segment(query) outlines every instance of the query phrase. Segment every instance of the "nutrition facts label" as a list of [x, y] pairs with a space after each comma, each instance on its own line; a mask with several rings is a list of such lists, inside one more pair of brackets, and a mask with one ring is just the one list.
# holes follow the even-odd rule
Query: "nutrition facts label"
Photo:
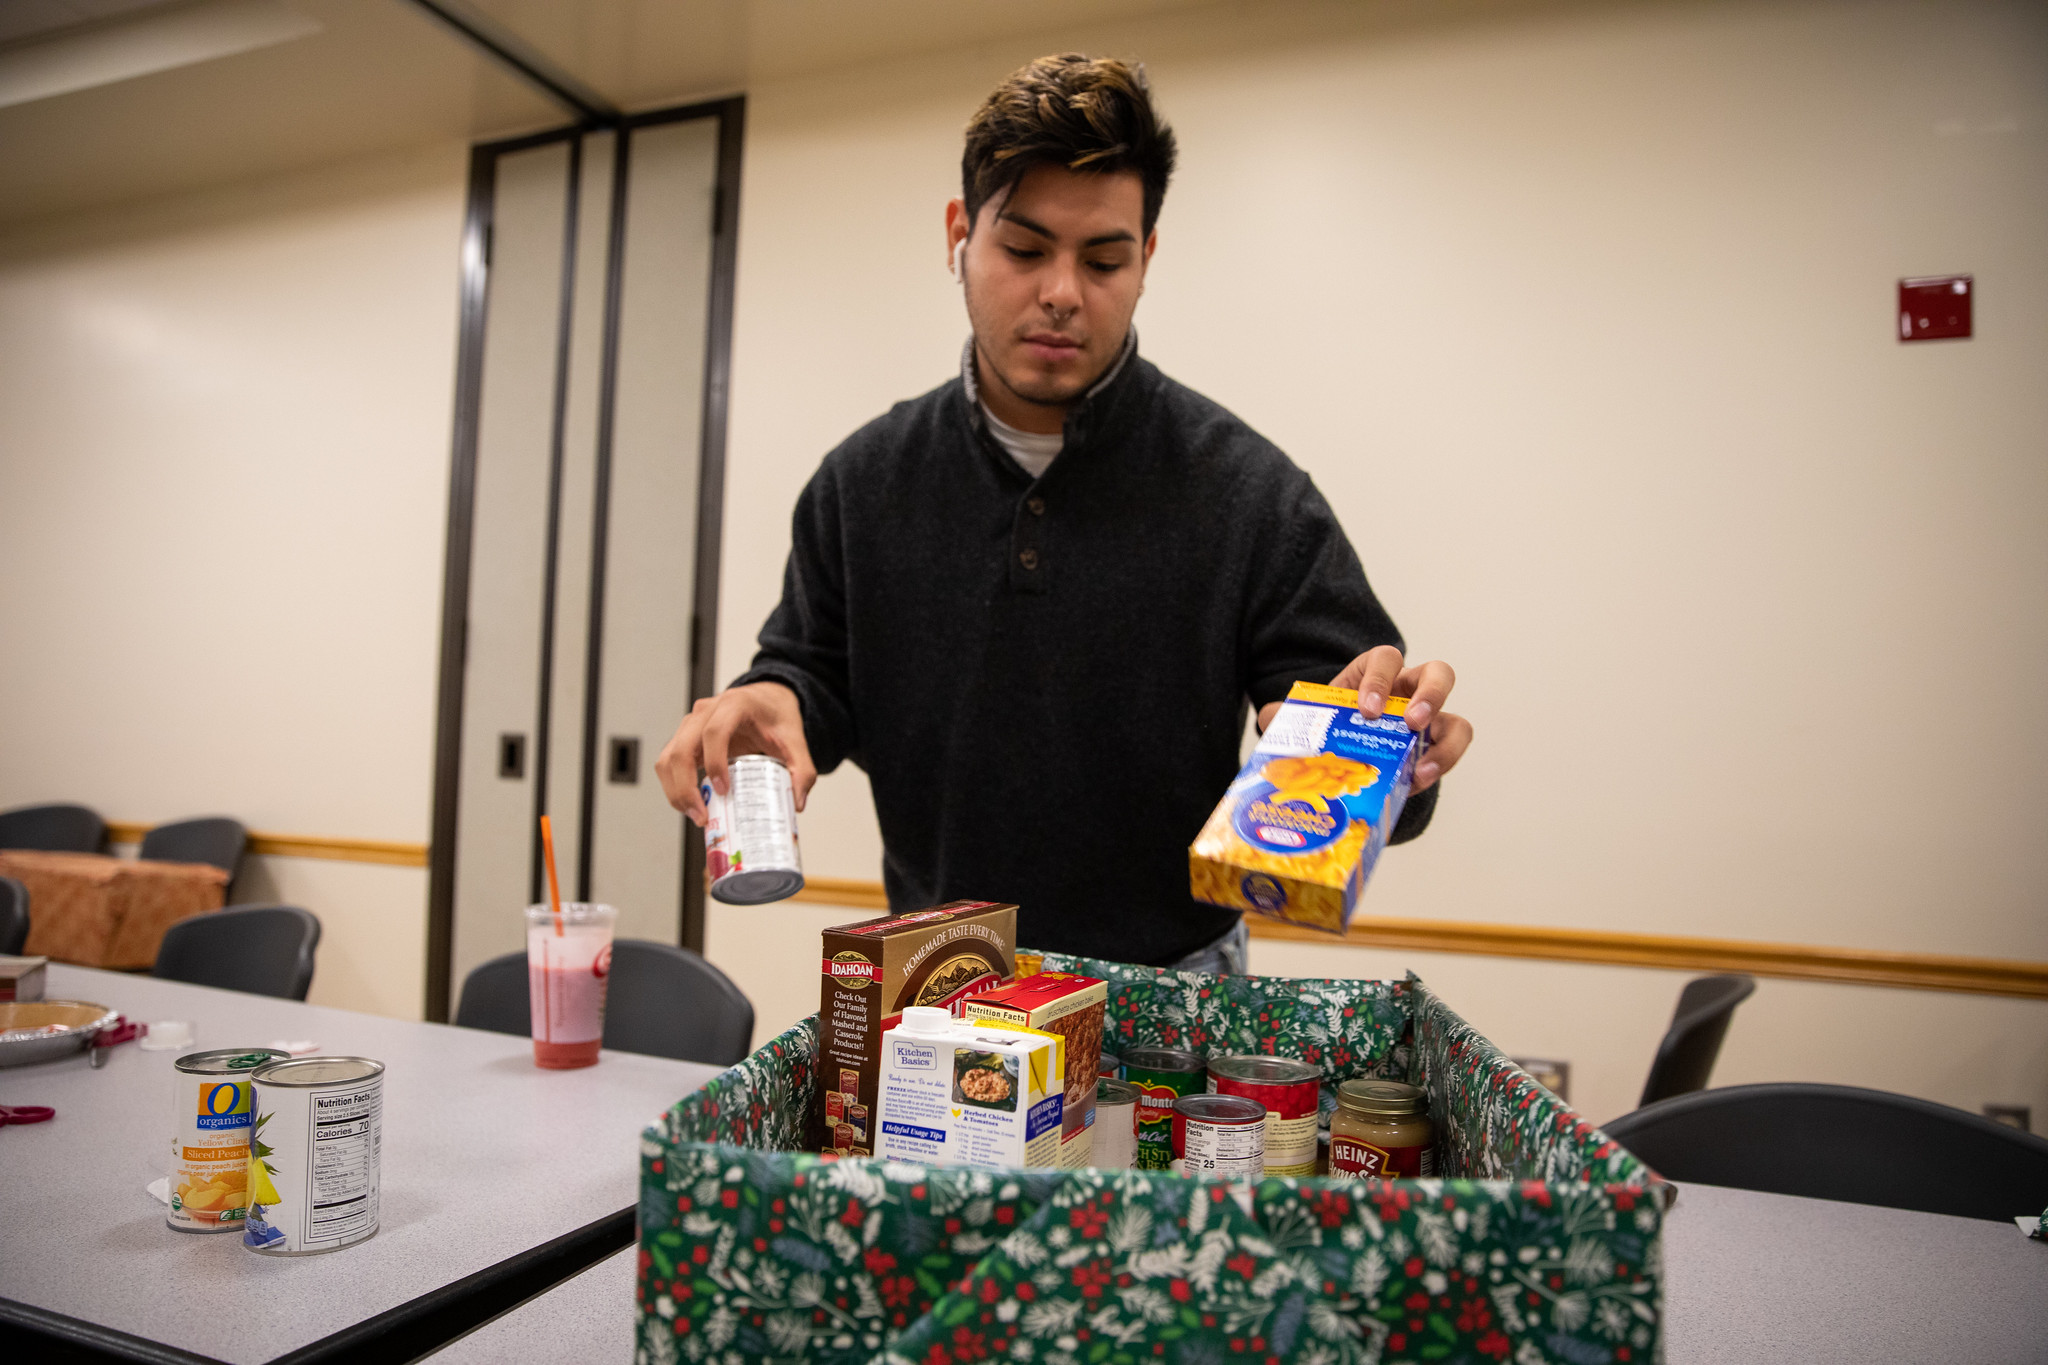
[[312, 1099], [308, 1216], [303, 1239], [309, 1245], [343, 1241], [375, 1224], [378, 1206], [377, 1172], [381, 1114], [381, 1084], [373, 1083], [362, 1087], [314, 1093]]
[[1185, 1122], [1184, 1153], [1184, 1169], [1187, 1174], [1248, 1175], [1256, 1177], [1262, 1173], [1265, 1129], [1263, 1122], [1226, 1126], [1189, 1120]]

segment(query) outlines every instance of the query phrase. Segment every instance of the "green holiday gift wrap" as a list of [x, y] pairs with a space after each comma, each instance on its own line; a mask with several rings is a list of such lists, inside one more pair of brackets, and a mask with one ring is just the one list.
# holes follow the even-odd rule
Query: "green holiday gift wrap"
[[1109, 981], [1108, 1033], [1132, 1045], [1299, 1057], [1320, 1067], [1327, 1087], [1357, 1074], [1409, 1078], [1429, 1090], [1442, 1179], [1362, 1182], [1277, 1177], [1250, 1184], [1131, 1170], [978, 1170], [795, 1154], [816, 1089], [815, 1021], [800, 1023], [675, 1106], [644, 1134], [637, 1300], [639, 1362], [817, 1360], [897, 1365], [1004, 1359], [1076, 1365], [1155, 1361], [1202, 1365], [1236, 1356], [1258, 1361], [1595, 1365], [1661, 1360], [1660, 1232], [1666, 1185], [1515, 1066], [1412, 976], [1402, 982], [1206, 976], [1048, 954], [1044, 965]]

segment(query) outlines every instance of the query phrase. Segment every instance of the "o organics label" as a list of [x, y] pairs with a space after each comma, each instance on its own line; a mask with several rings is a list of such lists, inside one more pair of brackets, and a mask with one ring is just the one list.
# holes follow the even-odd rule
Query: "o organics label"
[[246, 1082], [224, 1082], [220, 1083], [203, 1083], [199, 1086], [196, 1125], [202, 1131], [217, 1131], [248, 1128], [251, 1124], [250, 1111], [250, 1088]]

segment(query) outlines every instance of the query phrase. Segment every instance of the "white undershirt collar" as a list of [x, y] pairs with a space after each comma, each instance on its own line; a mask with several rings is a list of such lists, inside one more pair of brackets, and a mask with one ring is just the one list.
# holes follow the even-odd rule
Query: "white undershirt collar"
[[990, 436], [1035, 480], [1042, 476], [1064, 447], [1064, 436], [1060, 433], [1046, 434], [1027, 432], [1009, 425], [993, 413], [984, 401], [980, 405]]

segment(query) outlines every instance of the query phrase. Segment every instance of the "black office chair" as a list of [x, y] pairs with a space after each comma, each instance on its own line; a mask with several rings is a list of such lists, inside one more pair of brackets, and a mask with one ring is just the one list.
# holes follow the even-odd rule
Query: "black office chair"
[[1706, 1088], [1736, 1006], [1755, 992], [1755, 979], [1747, 975], [1719, 975], [1695, 979], [1685, 985], [1650, 1072], [1638, 1106]]
[[145, 835], [138, 854], [140, 860], [209, 864], [228, 872], [231, 887], [246, 846], [246, 830], [239, 822], [227, 817], [203, 817], [155, 826]]
[[530, 989], [528, 955], [522, 951], [490, 959], [472, 970], [463, 982], [453, 1022], [456, 1026], [524, 1036], [530, 1036]]
[[[606, 1048], [718, 1065], [731, 1065], [747, 1055], [754, 1025], [754, 1007], [725, 974], [691, 950], [651, 941], [624, 939], [614, 942], [607, 993], [603, 1044]], [[526, 953], [502, 955], [475, 968], [464, 982], [454, 1022], [459, 1025], [524, 1036], [530, 1033], [530, 992]]]
[[98, 814], [87, 807], [71, 804], [45, 804], [0, 812], [0, 848], [46, 851], [100, 852], [104, 844], [106, 832], [104, 822]]
[[154, 977], [295, 1000], [304, 1000], [311, 983], [321, 930], [318, 918], [302, 908], [282, 905], [234, 906], [177, 920], [164, 934], [152, 972]]
[[30, 928], [29, 893], [22, 883], [11, 878], [0, 877], [0, 955], [20, 955], [26, 943]]
[[2048, 1207], [2048, 1140], [1967, 1112], [1913, 1097], [1836, 1085], [1773, 1083], [1703, 1090], [1654, 1103], [1602, 1126], [1604, 1132], [1669, 1179], [1999, 1221]]

